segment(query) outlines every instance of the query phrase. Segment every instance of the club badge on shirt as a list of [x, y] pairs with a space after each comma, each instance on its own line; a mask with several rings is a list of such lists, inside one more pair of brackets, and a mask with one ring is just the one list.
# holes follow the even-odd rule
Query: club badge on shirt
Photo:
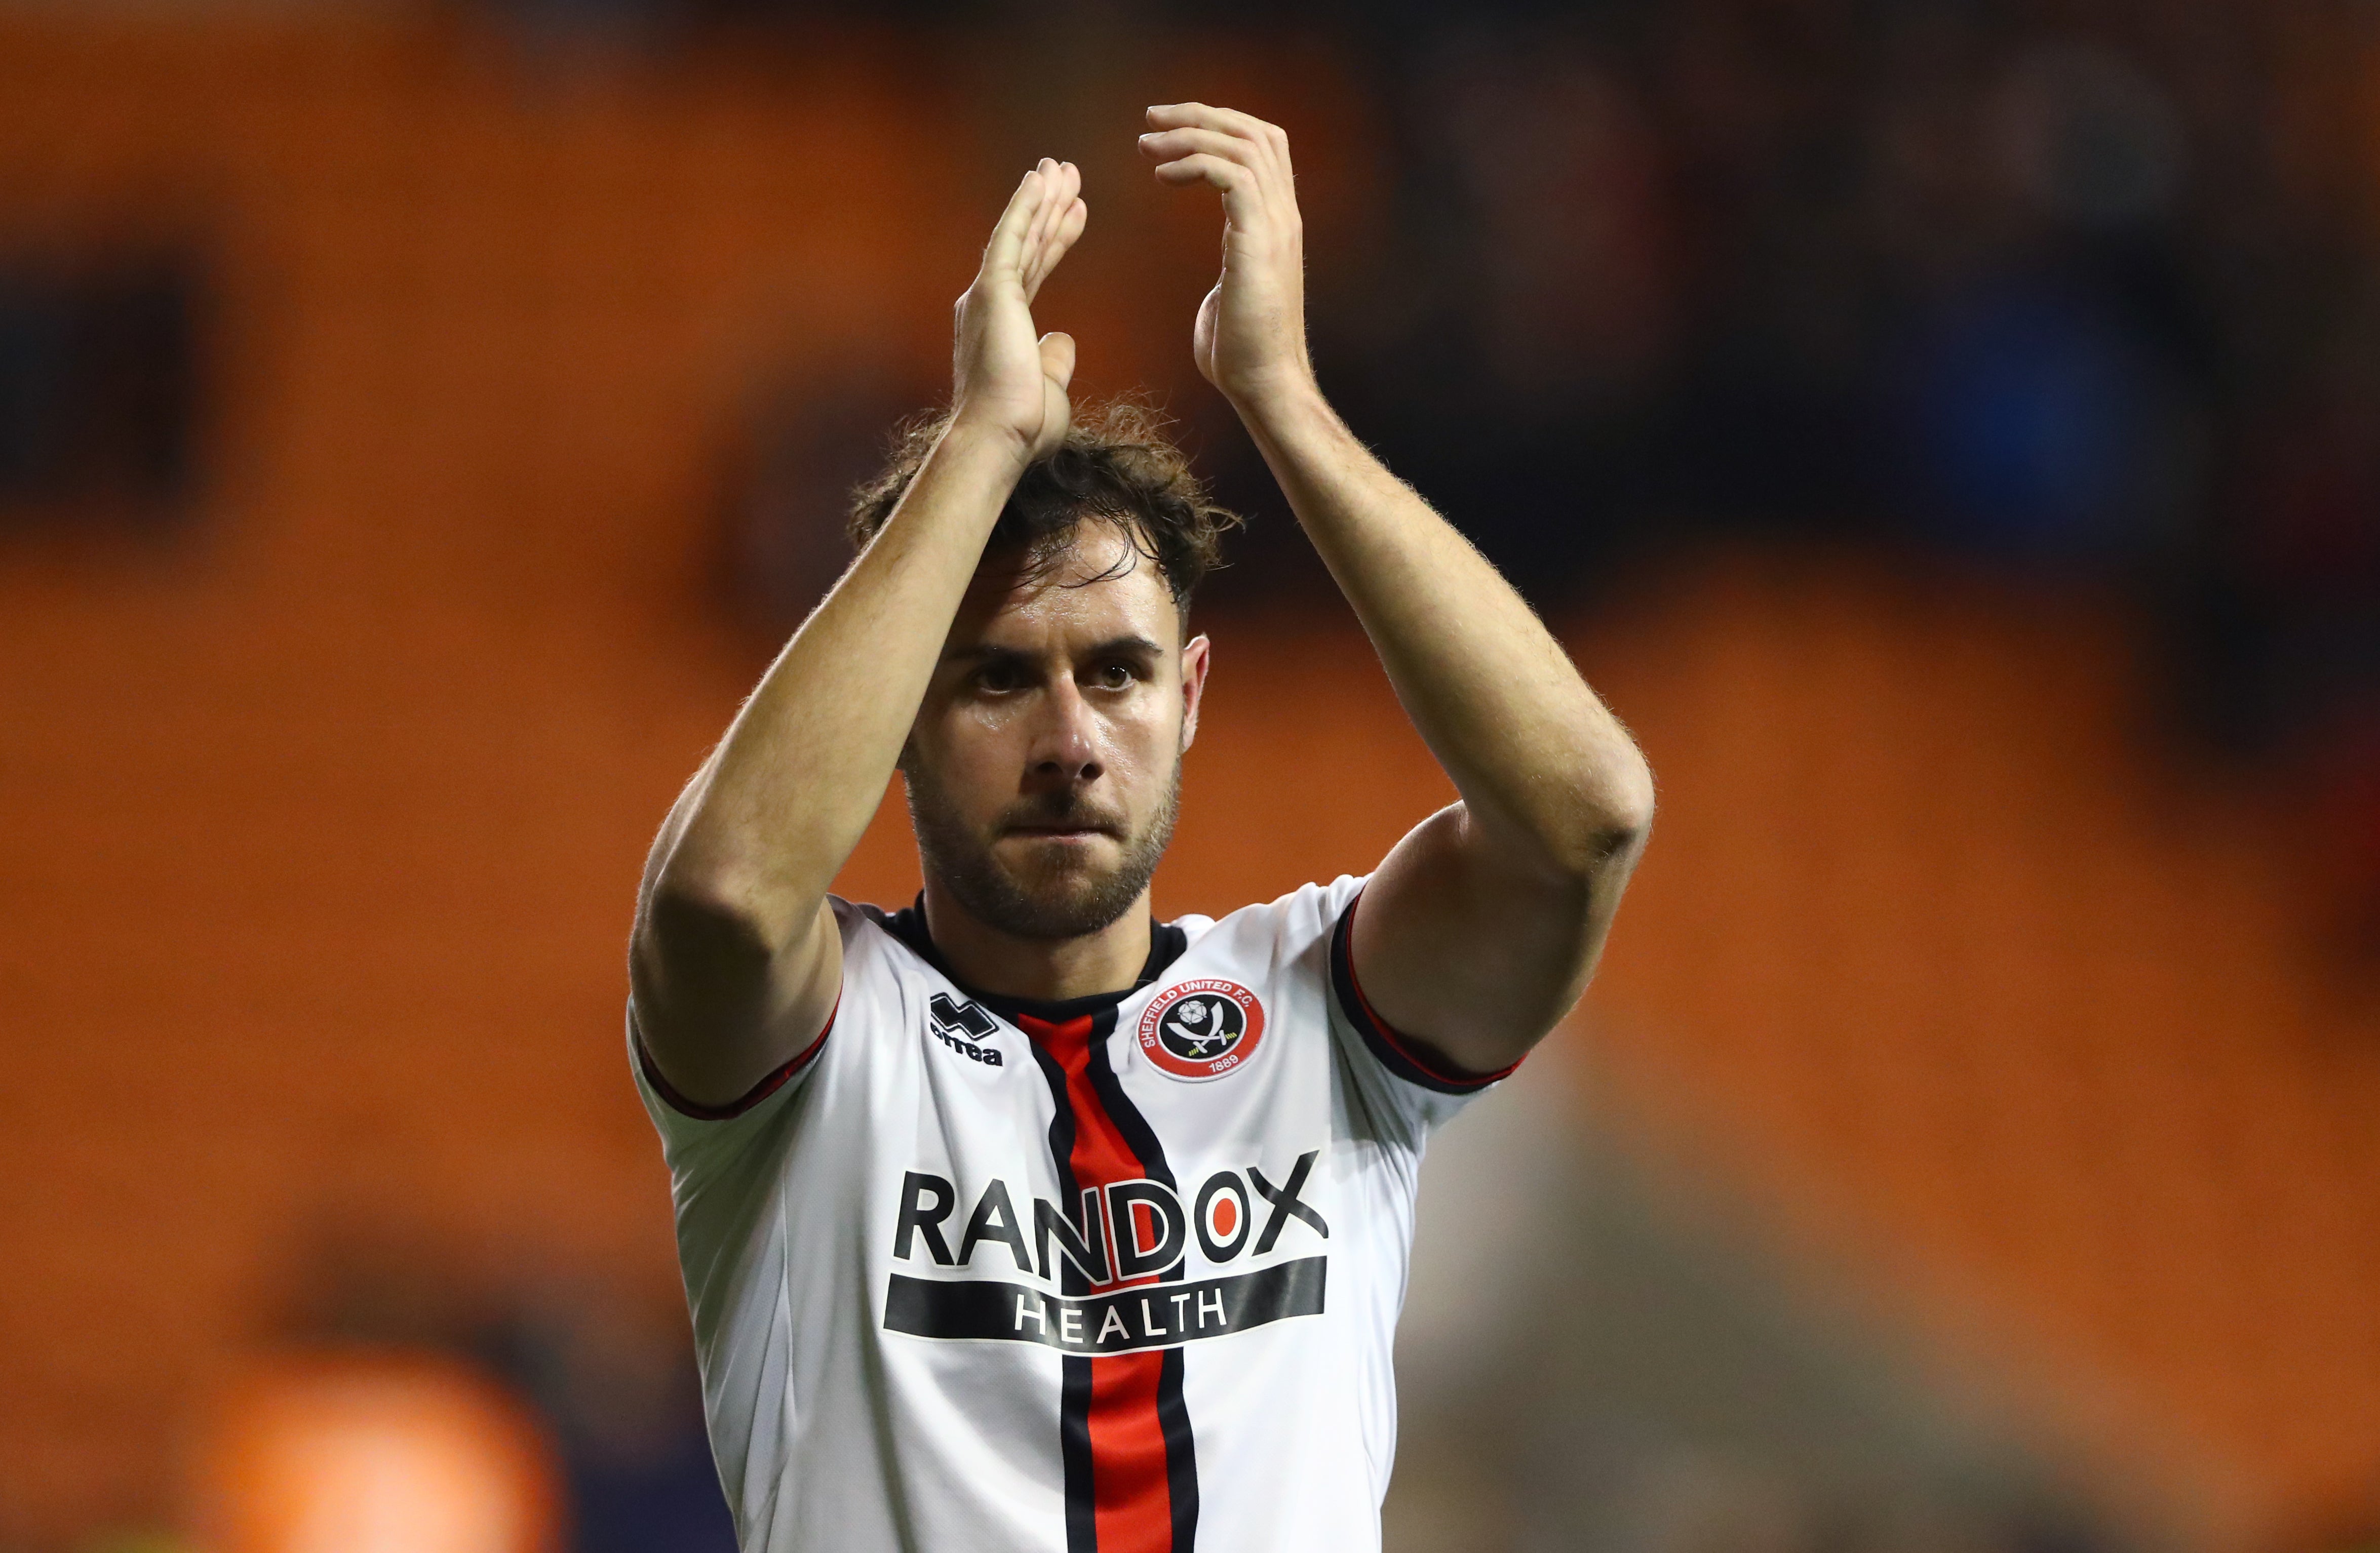
[[1172, 1077], [1201, 1082], [1222, 1077], [1244, 1065], [1257, 1049], [1266, 1025], [1263, 1009], [1255, 993], [1234, 981], [1194, 978], [1167, 989], [1153, 999], [1138, 1023], [1137, 1044], [1153, 1065]]

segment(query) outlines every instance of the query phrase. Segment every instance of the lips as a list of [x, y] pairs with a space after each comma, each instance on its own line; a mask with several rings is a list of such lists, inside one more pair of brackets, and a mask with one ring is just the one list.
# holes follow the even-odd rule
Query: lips
[[1066, 841], [1087, 841], [1095, 836], [1105, 836], [1121, 843], [1128, 832], [1122, 817], [1109, 814], [1087, 803], [1076, 802], [1052, 803], [1045, 801], [1019, 805], [1010, 810], [996, 832], [1002, 837]]

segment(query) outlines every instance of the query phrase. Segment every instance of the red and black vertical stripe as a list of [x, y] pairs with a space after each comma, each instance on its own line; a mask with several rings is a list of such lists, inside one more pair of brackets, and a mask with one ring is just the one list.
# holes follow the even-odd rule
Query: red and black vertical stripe
[[[1062, 1358], [1060, 1429], [1070, 1553], [1190, 1553], [1195, 1547], [1198, 1494], [1194, 1437], [1183, 1395], [1184, 1357], [1179, 1348], [1120, 1355]], [[1049, 1141], [1065, 1203], [1080, 1203], [1082, 1190], [1141, 1178], [1176, 1185], [1154, 1130], [1123, 1090], [1111, 1061], [1109, 1037], [1116, 1027], [1116, 1008], [1112, 1004], [1068, 1018], [1048, 1019], [1015, 1011], [1010, 1015], [1027, 1035], [1054, 1101]], [[1090, 1286], [1078, 1268], [1062, 1266], [1062, 1293], [1086, 1293]], [[1133, 1227], [1111, 1226], [1106, 1242], [1111, 1249]], [[1182, 1278], [1178, 1266], [1160, 1280]]]
[[[1179, 1349], [1094, 1357], [1062, 1356], [1060, 1429], [1069, 1553], [1194, 1553], [1198, 1511], [1198, 1485], [1192, 1427], [1183, 1395], [1184, 1356]], [[1025, 1031], [1055, 1102], [1048, 1136], [1063, 1203], [1070, 1211], [1082, 1204], [1084, 1190], [1148, 1178], [1179, 1189], [1153, 1130], [1122, 1088], [1109, 1052], [1119, 1004], [1129, 991], [1050, 1003], [988, 995], [966, 989], [935, 946], [927, 928], [922, 892], [913, 906], [890, 914], [870, 910], [876, 921], [962, 990]], [[1133, 990], [1151, 983], [1186, 950], [1186, 933], [1171, 923], [1152, 923], [1150, 950]], [[1066, 1258], [1060, 1257], [1061, 1293], [1090, 1292], [1089, 1280]], [[1117, 1232], [1131, 1233], [1131, 1225], [1111, 1226], [1102, 1239], [1112, 1259]], [[1178, 1266], [1155, 1281], [1178, 1280], [1184, 1275]]]

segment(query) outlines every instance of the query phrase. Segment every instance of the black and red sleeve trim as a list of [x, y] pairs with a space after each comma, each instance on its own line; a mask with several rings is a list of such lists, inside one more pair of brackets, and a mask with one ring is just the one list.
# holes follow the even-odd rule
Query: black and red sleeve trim
[[694, 1120], [710, 1122], [729, 1121], [744, 1114], [772, 1095], [814, 1061], [833, 1028], [839, 1011], [839, 1002], [817, 1037], [803, 1051], [770, 1074], [741, 1097], [724, 1106], [708, 1106], [690, 1100], [675, 1089], [661, 1074], [638, 1033], [635, 1042], [637, 1060], [646, 1082], [673, 1110]]
[[1394, 1075], [1427, 1089], [1449, 1095], [1466, 1095], [1477, 1092], [1511, 1074], [1519, 1065], [1518, 1062], [1494, 1073], [1474, 1075], [1452, 1070], [1427, 1053], [1414, 1039], [1401, 1035], [1378, 1015], [1365, 996], [1356, 978], [1352, 955], [1353, 922], [1362, 896], [1360, 892], [1341, 915], [1334, 928], [1330, 953], [1331, 981], [1340, 1007], [1375, 1058]]

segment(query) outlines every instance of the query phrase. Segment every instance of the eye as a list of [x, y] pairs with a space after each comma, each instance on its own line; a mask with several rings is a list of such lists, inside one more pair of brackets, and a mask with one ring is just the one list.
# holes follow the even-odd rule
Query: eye
[[1095, 682], [1100, 688], [1114, 690], [1128, 688], [1138, 677], [1133, 667], [1122, 662], [1110, 662], [1097, 672]]
[[1024, 680], [1019, 668], [1014, 663], [995, 661], [983, 667], [977, 675], [977, 684], [983, 690], [995, 693], [1010, 692], [1023, 687]]

